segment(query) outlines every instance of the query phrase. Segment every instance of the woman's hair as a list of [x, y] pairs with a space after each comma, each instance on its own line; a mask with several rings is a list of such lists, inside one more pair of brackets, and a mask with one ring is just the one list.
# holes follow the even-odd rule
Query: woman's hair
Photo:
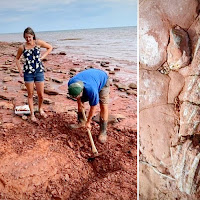
[[24, 34], [23, 35], [25, 39], [25, 34], [29, 34], [33, 35], [33, 39], [36, 40], [36, 37], [34, 32], [32, 28], [28, 27], [24, 30]]

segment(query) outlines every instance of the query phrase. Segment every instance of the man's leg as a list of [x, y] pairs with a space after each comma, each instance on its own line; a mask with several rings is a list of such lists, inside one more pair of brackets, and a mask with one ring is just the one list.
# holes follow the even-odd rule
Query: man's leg
[[99, 94], [100, 100], [100, 131], [99, 140], [101, 143], [105, 143], [107, 139], [107, 134], [106, 129], [107, 131], [108, 115], [108, 108], [109, 100], [110, 86], [109, 79], [108, 79], [106, 84], [102, 89]]
[[100, 131], [99, 140], [101, 143], [105, 143], [107, 139], [107, 130], [108, 114], [108, 104], [106, 104], [100, 103]]

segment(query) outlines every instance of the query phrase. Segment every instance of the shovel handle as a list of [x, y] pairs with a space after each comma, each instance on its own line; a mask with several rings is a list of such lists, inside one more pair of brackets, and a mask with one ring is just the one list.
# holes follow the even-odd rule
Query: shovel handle
[[[92, 147], [92, 151], [94, 154], [98, 154], [98, 152], [95, 146], [92, 136], [90, 129], [87, 128], [87, 130], [90, 141]], [[84, 120], [87, 121], [87, 120], [84, 109], [82, 109], [82, 112]]]

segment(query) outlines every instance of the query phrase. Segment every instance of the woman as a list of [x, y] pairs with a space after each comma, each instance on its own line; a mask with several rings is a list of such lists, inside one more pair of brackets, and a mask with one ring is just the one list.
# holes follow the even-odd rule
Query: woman
[[[28, 102], [31, 114], [31, 120], [34, 122], [38, 121], [37, 120], [34, 114], [33, 98], [34, 90], [34, 84], [35, 82], [36, 89], [38, 96], [38, 108], [40, 115], [46, 118], [47, 116], [42, 107], [43, 102], [44, 90], [44, 67], [41, 61], [52, 51], [52, 46], [49, 44], [41, 40], [36, 40], [36, 37], [34, 31], [29, 27], [24, 30], [24, 34], [23, 35], [26, 41], [24, 44], [19, 47], [16, 58], [16, 64], [19, 70], [20, 76], [24, 77], [24, 81], [28, 92]], [[23, 68], [23, 72], [20, 65], [20, 60], [19, 60], [22, 54], [23, 54], [25, 61]], [[40, 55], [40, 49], [41, 47], [46, 48], [46, 52], [42, 55]]]

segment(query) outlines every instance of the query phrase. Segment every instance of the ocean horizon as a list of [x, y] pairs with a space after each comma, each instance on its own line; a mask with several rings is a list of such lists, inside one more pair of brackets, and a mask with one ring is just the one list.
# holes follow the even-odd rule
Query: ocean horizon
[[[129, 26], [127, 27], [112, 27], [106, 28], [84, 29], [69, 30], [49, 31], [36, 32], [36, 38], [43, 40], [49, 43], [53, 46], [53, 53], [65, 52], [68, 57], [74, 60], [79, 59], [85, 60], [98, 61], [109, 61], [113, 65], [126, 68], [127, 69], [134, 73], [134, 79], [136, 79], [137, 67], [137, 26]], [[23, 36], [23, 32], [17, 33], [0, 34], [0, 41], [9, 42], [25, 42]]]

